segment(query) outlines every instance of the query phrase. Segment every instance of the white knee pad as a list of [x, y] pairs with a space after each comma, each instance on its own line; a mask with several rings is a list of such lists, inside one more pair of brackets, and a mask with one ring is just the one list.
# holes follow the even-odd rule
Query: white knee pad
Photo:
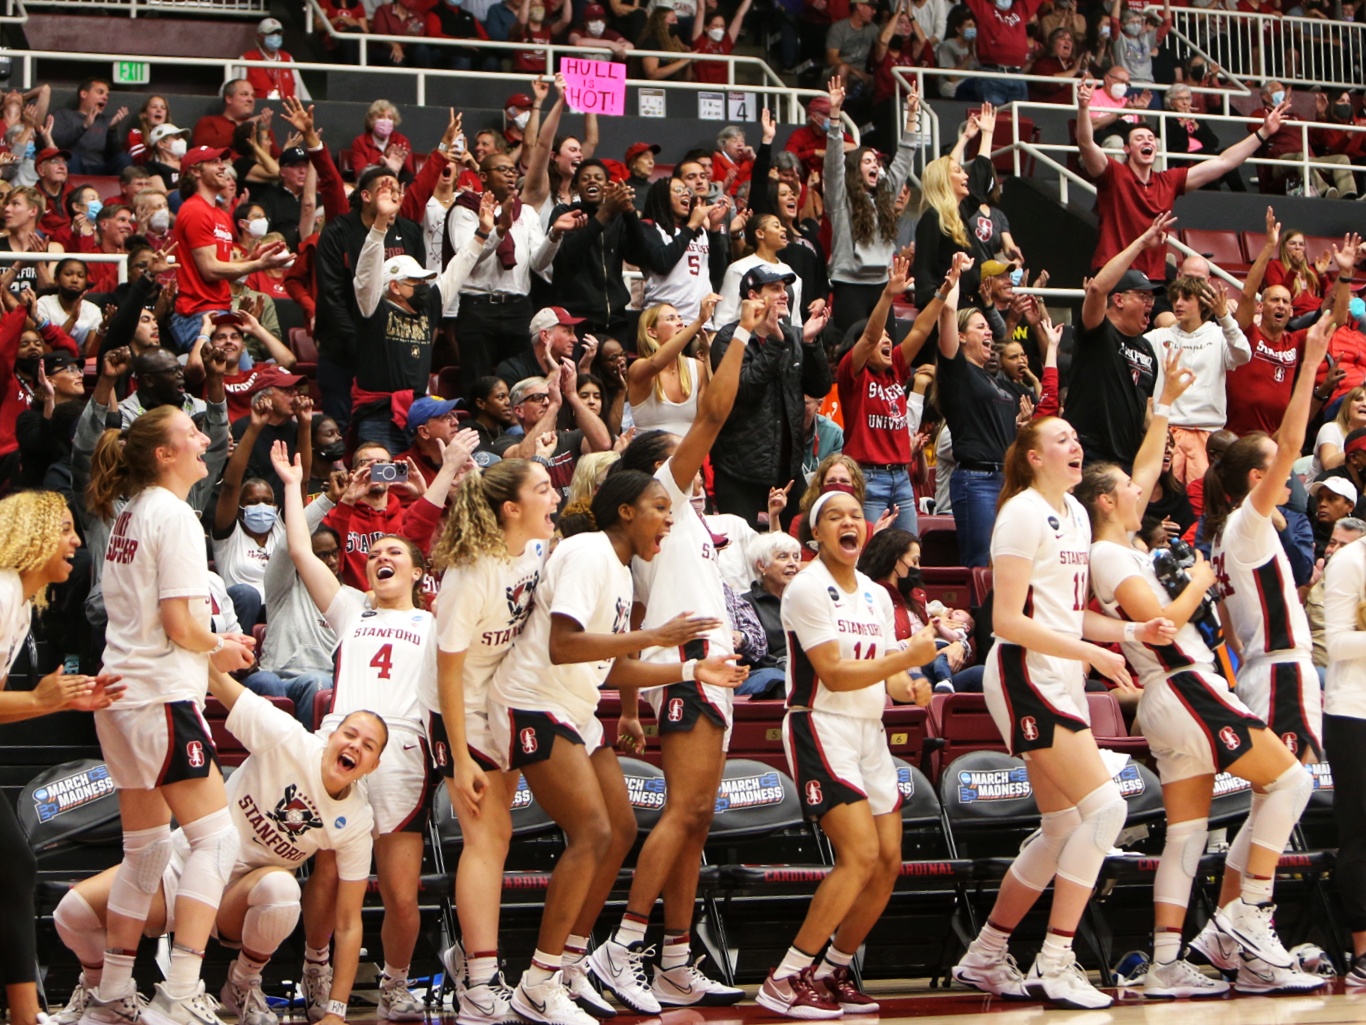
[[244, 919], [241, 946], [250, 953], [266, 956], [273, 954], [294, 929], [300, 916], [301, 893], [297, 880], [285, 871], [272, 871], [263, 876], [253, 887], [248, 896], [249, 906]]
[[161, 884], [163, 875], [172, 858], [172, 845], [169, 824], [142, 830], [126, 831], [123, 836], [124, 856], [112, 884], [108, 905], [109, 911], [139, 920], [146, 920], [153, 898]]
[[1154, 902], [1175, 905], [1183, 908], [1188, 905], [1192, 884], [1204, 850], [1208, 831], [1208, 818], [1198, 818], [1173, 824], [1168, 827], [1164, 846], [1154, 881]]
[[1273, 851], [1278, 855], [1282, 852], [1312, 793], [1313, 785], [1310, 774], [1302, 765], [1296, 764], [1287, 770], [1267, 787], [1260, 810], [1252, 826], [1249, 842]]
[[1020, 882], [1031, 889], [1042, 892], [1050, 884], [1057, 870], [1059, 856], [1073, 832], [1082, 824], [1081, 814], [1073, 807], [1061, 811], [1042, 814], [1040, 831], [1028, 840], [1011, 866], [1010, 871]]
[[55, 927], [64, 945], [86, 966], [98, 966], [102, 964], [106, 945], [106, 931], [98, 916], [77, 890], [72, 889], [62, 898], [53, 914]]
[[1230, 844], [1225, 860], [1226, 869], [1231, 869], [1240, 874], [1245, 871], [1251, 836], [1267, 796], [1265, 793], [1258, 793], [1254, 791], [1251, 798], [1251, 803], [1248, 816]]
[[1127, 813], [1127, 808], [1119, 789], [1112, 779], [1107, 781], [1081, 799], [1076, 806], [1082, 820], [1059, 856], [1057, 877], [1088, 888], [1093, 885], [1105, 857], [1110, 851], [1123, 826]]
[[225, 808], [186, 825], [183, 830], [191, 848], [179, 884], [178, 897], [193, 899], [214, 908], [219, 906], [224, 888], [231, 877], [239, 846], [238, 836], [229, 811]]

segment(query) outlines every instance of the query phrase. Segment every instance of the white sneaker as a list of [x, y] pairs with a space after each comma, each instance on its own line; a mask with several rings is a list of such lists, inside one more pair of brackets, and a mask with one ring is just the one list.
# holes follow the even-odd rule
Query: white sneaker
[[468, 984], [465, 955], [462, 944], [458, 941], [440, 953], [440, 959], [446, 974], [447, 978], [453, 989], [457, 1000]]
[[376, 1014], [381, 1020], [398, 1021], [420, 1021], [425, 1019], [425, 1010], [421, 1001], [407, 989], [406, 979], [396, 979], [382, 974], [380, 982], [380, 997]]
[[1229, 973], [1237, 972], [1241, 966], [1240, 949], [1238, 942], [1220, 931], [1212, 917], [1189, 945], [1190, 949], [1202, 955], [1209, 964], [1222, 972]]
[[513, 1025], [519, 1020], [511, 1005], [512, 989], [506, 983], [500, 972], [486, 983], [462, 987], [458, 996], [458, 1012], [456, 1018], [457, 1025]]
[[84, 973], [82, 973], [65, 1007], [60, 1011], [48, 1018], [55, 1025], [78, 1025], [84, 1013], [89, 997], [94, 995], [94, 989], [87, 987]]
[[599, 981], [630, 1009], [640, 1014], [658, 1015], [662, 1008], [650, 987], [644, 964], [645, 958], [653, 954], [654, 948], [645, 948], [643, 942], [637, 942], [628, 947], [610, 939], [594, 949], [587, 959], [587, 964]]
[[310, 1022], [318, 1022], [326, 1015], [332, 989], [333, 973], [331, 965], [306, 964], [303, 973], [301, 983], [302, 994], [306, 1005], [307, 1017]]
[[1252, 904], [1238, 898], [1216, 911], [1214, 921], [1219, 930], [1239, 943], [1244, 953], [1274, 967], [1288, 969], [1295, 967], [1296, 963], [1283, 946], [1274, 929], [1273, 920], [1275, 905], [1270, 903]]
[[1064, 956], [1055, 959], [1046, 957], [1042, 952], [1037, 956], [1027, 976], [1026, 985], [1030, 994], [1037, 999], [1044, 999], [1067, 1008], [1080, 1009], [1099, 1009], [1109, 1007], [1113, 1001], [1111, 997], [1101, 992], [1091, 984], [1084, 971], [1077, 963], [1073, 952], [1069, 949]]
[[525, 974], [511, 996], [511, 1007], [516, 1014], [526, 1021], [548, 1025], [597, 1025], [596, 1020], [576, 1005], [564, 984], [562, 971], [556, 971], [547, 982], [536, 985], [528, 985]]
[[1329, 981], [1326, 977], [1309, 974], [1296, 969], [1280, 968], [1258, 958], [1245, 956], [1233, 988], [1239, 993], [1258, 994], [1285, 993], [1305, 993], [1321, 988]]
[[1223, 995], [1229, 988], [1227, 981], [1207, 977], [1188, 961], [1179, 958], [1169, 963], [1151, 961], [1142, 985], [1145, 998], [1160, 998], [1181, 999]]
[[952, 971], [952, 976], [956, 981], [986, 993], [1006, 999], [1026, 1000], [1030, 998], [1024, 976], [1012, 955], [1003, 949], [999, 954], [989, 952], [984, 949], [979, 939], [975, 939]]
[[106, 1001], [100, 999], [96, 989], [87, 990], [82, 1014], [79, 1020], [80, 1025], [138, 1025], [141, 1019], [141, 1013], [147, 1002], [137, 991], [134, 983], [130, 981], [124, 994]]
[[270, 1010], [262, 989], [262, 981], [259, 975], [247, 978], [240, 984], [234, 979], [235, 973], [231, 968], [220, 994], [220, 1000], [224, 1009], [238, 1018], [238, 1025], [279, 1025], [279, 1017]]
[[728, 986], [705, 975], [699, 967], [703, 958], [699, 957], [691, 963], [666, 970], [659, 966], [654, 969], [651, 990], [661, 1007], [676, 1006], [728, 1006], [736, 1003], [745, 997], [745, 992], [739, 988]]
[[155, 984], [153, 997], [143, 1009], [142, 1018], [143, 1025], [225, 1025], [217, 1015], [218, 1002], [206, 993], [202, 979], [191, 996], [183, 999], [172, 998], [165, 992], [164, 983]]
[[603, 1020], [615, 1017], [617, 1012], [603, 997], [591, 983], [586, 958], [578, 962], [562, 966], [563, 984], [578, 1007], [596, 1019]]

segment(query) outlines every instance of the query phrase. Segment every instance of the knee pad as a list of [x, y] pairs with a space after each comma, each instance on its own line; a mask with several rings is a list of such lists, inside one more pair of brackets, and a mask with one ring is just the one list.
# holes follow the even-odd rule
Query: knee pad
[[184, 832], [191, 849], [181, 876], [178, 894], [216, 908], [221, 901], [222, 891], [231, 877], [238, 851], [238, 836], [229, 812], [226, 808], [185, 825]]
[[1085, 796], [1076, 806], [1082, 820], [1059, 856], [1057, 877], [1083, 886], [1092, 886], [1105, 856], [1109, 853], [1125, 821], [1127, 808], [1118, 787], [1112, 779]]
[[62, 898], [53, 914], [54, 924], [62, 942], [78, 959], [83, 965], [96, 966], [102, 964], [106, 941], [105, 927], [88, 903], [77, 890], [72, 889]]
[[1265, 803], [1268, 794], [1253, 791], [1249, 814], [1231, 842], [1225, 858], [1226, 869], [1231, 869], [1240, 874], [1245, 871], [1251, 835], [1256, 826], [1261, 810]]
[[1062, 811], [1042, 814], [1040, 831], [1026, 840], [1011, 867], [1010, 871], [1018, 880], [1029, 888], [1040, 892], [1047, 888], [1056, 872], [1059, 857], [1069, 838], [1082, 822], [1081, 815], [1073, 806]]
[[1313, 785], [1309, 772], [1302, 765], [1296, 764], [1288, 769], [1268, 786], [1260, 809], [1252, 825], [1250, 843], [1272, 850], [1279, 855], [1283, 850], [1312, 793]]
[[1199, 818], [1173, 824], [1168, 827], [1165, 843], [1154, 882], [1154, 902], [1187, 907], [1191, 888], [1205, 846], [1208, 829], [1208, 818]]
[[248, 896], [248, 908], [244, 920], [241, 941], [242, 948], [252, 953], [267, 956], [273, 953], [292, 932], [300, 916], [301, 891], [295, 878], [285, 871], [272, 871], [263, 876], [252, 888]]
[[153, 898], [161, 884], [163, 875], [172, 858], [172, 842], [169, 824], [148, 829], [124, 832], [124, 855], [111, 888], [108, 906], [110, 911], [139, 920], [145, 920]]

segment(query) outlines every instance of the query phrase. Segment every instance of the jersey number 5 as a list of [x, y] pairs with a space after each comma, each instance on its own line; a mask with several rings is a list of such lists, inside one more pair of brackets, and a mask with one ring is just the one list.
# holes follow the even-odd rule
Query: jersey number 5
[[369, 664], [373, 668], [378, 669], [377, 678], [382, 679], [389, 679], [391, 675], [392, 661], [392, 644], [386, 644], [377, 650]]

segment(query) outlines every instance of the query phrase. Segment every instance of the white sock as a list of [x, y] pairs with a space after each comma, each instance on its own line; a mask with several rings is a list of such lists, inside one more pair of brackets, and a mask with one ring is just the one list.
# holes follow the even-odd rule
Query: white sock
[[853, 961], [854, 955], [843, 953], [832, 942], [827, 949], [825, 956], [815, 974], [818, 979], [825, 978], [832, 974], [836, 968], [848, 968]]
[[133, 984], [132, 975], [135, 959], [135, 954], [125, 954], [105, 951], [102, 976], [98, 988], [98, 998], [105, 1001], [116, 999], [124, 994]]
[[628, 947], [635, 943], [644, 941], [648, 920], [629, 911], [624, 914], [620, 924], [613, 936], [613, 941]]
[[1011, 933], [996, 926], [989, 921], [984, 925], [976, 941], [986, 953], [998, 955], [1006, 951]]
[[199, 986], [204, 955], [203, 951], [194, 951], [177, 943], [172, 945], [170, 968], [163, 986], [166, 995], [177, 1000], [187, 999], [194, 995]]
[[330, 947], [315, 948], [305, 945], [305, 959], [306, 965], [327, 965], [330, 961]]
[[530, 965], [523, 975], [522, 980], [528, 986], [540, 985], [548, 981], [561, 966], [563, 954], [559, 955], [548, 954], [538, 948], [534, 951], [532, 960]]
[[778, 980], [796, 975], [814, 962], [814, 956], [806, 954], [794, 947], [789, 947], [779, 965], [774, 969], [773, 978]]
[[1182, 935], [1180, 929], [1160, 929], [1155, 932], [1154, 941], [1154, 962], [1166, 964], [1175, 961], [1180, 953]]
[[467, 980], [470, 985], [482, 985], [488, 983], [498, 971], [498, 959], [496, 951], [491, 953], [480, 952], [468, 955], [466, 961], [466, 968]]
[[390, 980], [406, 986], [408, 978], [409, 966], [405, 966], [398, 968], [391, 965], [386, 961], [383, 968], [383, 974]]
[[588, 937], [575, 935], [571, 935], [567, 938], [562, 957], [562, 965], [567, 966], [577, 965], [586, 958], [589, 941]]
[[661, 969], [666, 970], [682, 967], [688, 964], [690, 957], [690, 932], [672, 933], [666, 931], [661, 954]]

